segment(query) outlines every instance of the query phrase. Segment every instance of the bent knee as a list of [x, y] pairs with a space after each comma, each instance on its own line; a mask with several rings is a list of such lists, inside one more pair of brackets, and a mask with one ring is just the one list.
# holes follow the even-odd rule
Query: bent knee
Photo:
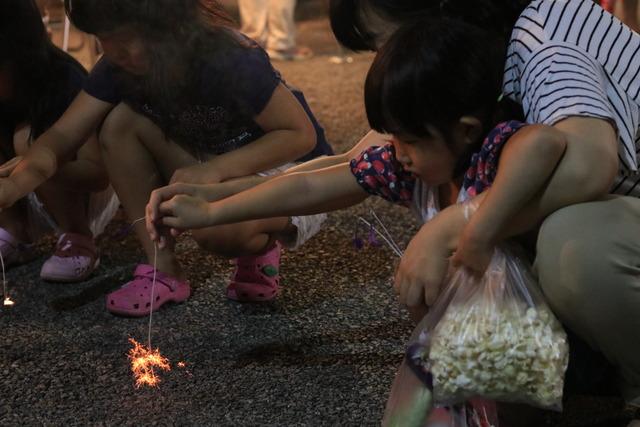
[[120, 103], [110, 111], [104, 120], [99, 130], [98, 138], [102, 148], [108, 148], [116, 142], [122, 140], [122, 137], [133, 132], [134, 129], [135, 119], [133, 110], [124, 103]]
[[247, 243], [250, 238], [242, 229], [236, 225], [230, 225], [228, 226], [219, 226], [196, 230], [191, 231], [193, 239], [198, 245], [202, 249], [220, 256], [231, 258], [243, 255], [247, 252]]
[[536, 267], [540, 285], [552, 308], [563, 318], [577, 312], [587, 313], [610, 312], [620, 306], [621, 301], [629, 297], [638, 300], [634, 296], [640, 291], [637, 277], [640, 277], [640, 267], [636, 258], [640, 248], [639, 203], [624, 197], [612, 197], [602, 201], [579, 204], [564, 208], [554, 213], [544, 221], [538, 237]]

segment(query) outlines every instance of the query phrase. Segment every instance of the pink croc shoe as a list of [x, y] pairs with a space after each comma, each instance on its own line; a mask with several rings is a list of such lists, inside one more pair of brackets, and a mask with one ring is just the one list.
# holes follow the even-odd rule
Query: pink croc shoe
[[5, 228], [0, 228], [0, 253], [2, 256], [5, 268], [25, 263], [30, 261], [36, 257], [36, 253], [32, 244], [26, 244], [19, 241], [10, 233]]
[[59, 238], [57, 242], [55, 252], [43, 265], [41, 270], [40, 277], [45, 281], [70, 283], [83, 281], [87, 279], [99, 265], [99, 258], [97, 249], [92, 238], [84, 235], [73, 233], [63, 233]]
[[262, 255], [240, 257], [235, 260], [236, 268], [229, 284], [226, 290], [226, 294], [229, 299], [241, 302], [263, 302], [270, 301], [276, 298], [279, 292], [279, 282], [280, 278], [279, 273], [280, 255], [281, 247], [278, 242], [274, 247], [268, 250]]
[[[154, 270], [153, 266], [145, 264], [139, 264], [134, 271], [134, 279], [124, 285], [119, 289], [107, 295], [106, 300], [107, 306], [107, 310], [114, 314], [126, 316], [137, 317], [148, 315], [151, 310], [151, 296]], [[168, 301], [179, 303], [185, 301], [190, 295], [191, 291], [190, 286], [188, 281], [181, 281], [166, 274], [156, 270], [156, 278], [154, 294], [153, 310], [155, 311]]]

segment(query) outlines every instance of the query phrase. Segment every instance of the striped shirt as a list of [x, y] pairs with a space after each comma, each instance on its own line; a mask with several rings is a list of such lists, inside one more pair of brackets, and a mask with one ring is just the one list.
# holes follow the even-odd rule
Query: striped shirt
[[503, 90], [505, 95], [522, 104], [528, 122], [552, 125], [563, 119], [573, 116], [593, 117], [608, 120], [616, 125], [619, 141], [618, 152], [620, 171], [611, 192], [640, 197], [640, 178], [637, 154], [640, 150], [640, 35], [634, 32], [591, 0], [534, 0], [521, 14], [514, 27], [509, 45], [505, 67]]

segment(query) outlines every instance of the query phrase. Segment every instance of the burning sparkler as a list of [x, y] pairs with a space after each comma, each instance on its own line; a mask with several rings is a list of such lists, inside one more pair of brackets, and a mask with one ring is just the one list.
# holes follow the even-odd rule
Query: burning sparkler
[[5, 271], [5, 267], [3, 258], [1, 252], [0, 253], [0, 265], [2, 270], [2, 274], [3, 294], [4, 298], [3, 305], [6, 306], [13, 306], [15, 303], [11, 299], [8, 294], [6, 280]]
[[[148, 327], [148, 345], [145, 347], [132, 338], [128, 339], [134, 347], [129, 350], [128, 356], [131, 362], [131, 368], [136, 380], [136, 388], [146, 385], [152, 387], [157, 386], [160, 380], [153, 368], [155, 368], [166, 371], [170, 371], [171, 369], [168, 359], [161, 355], [158, 348], [153, 349], [151, 343], [151, 334], [154, 294], [156, 281], [157, 253], [158, 249], [157, 244], [154, 244], [153, 276], [150, 299], [150, 307]], [[145, 216], [134, 221], [131, 225], [131, 228], [137, 223], [145, 219]]]
[[129, 350], [128, 356], [131, 362], [132, 370], [136, 379], [136, 389], [145, 386], [155, 387], [159, 384], [160, 380], [153, 368], [165, 371], [170, 371], [171, 369], [168, 359], [164, 357], [160, 354], [159, 349], [153, 349], [145, 347], [132, 338], [128, 339], [134, 347]]

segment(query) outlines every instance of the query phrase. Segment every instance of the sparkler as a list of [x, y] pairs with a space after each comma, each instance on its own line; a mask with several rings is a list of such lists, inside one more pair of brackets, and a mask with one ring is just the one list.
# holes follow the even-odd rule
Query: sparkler
[[[154, 296], [156, 281], [157, 254], [158, 246], [154, 242], [153, 274], [150, 301], [150, 308], [148, 328], [148, 342], [146, 347], [145, 347], [132, 338], [128, 339], [133, 346], [129, 351], [128, 356], [131, 362], [131, 368], [136, 380], [136, 389], [145, 386], [155, 387], [159, 384], [160, 379], [154, 370], [156, 368], [165, 371], [171, 371], [170, 363], [168, 359], [161, 355], [158, 348], [153, 349], [151, 343], [151, 333], [153, 310]], [[134, 221], [130, 226], [130, 229], [137, 223], [145, 219], [145, 216]]]
[[8, 294], [5, 273], [5, 267], [3, 258], [1, 252], [0, 253], [0, 262], [2, 270], [3, 293], [4, 300], [3, 301], [3, 305], [6, 306], [12, 306], [14, 305], [14, 301], [12, 301]]

